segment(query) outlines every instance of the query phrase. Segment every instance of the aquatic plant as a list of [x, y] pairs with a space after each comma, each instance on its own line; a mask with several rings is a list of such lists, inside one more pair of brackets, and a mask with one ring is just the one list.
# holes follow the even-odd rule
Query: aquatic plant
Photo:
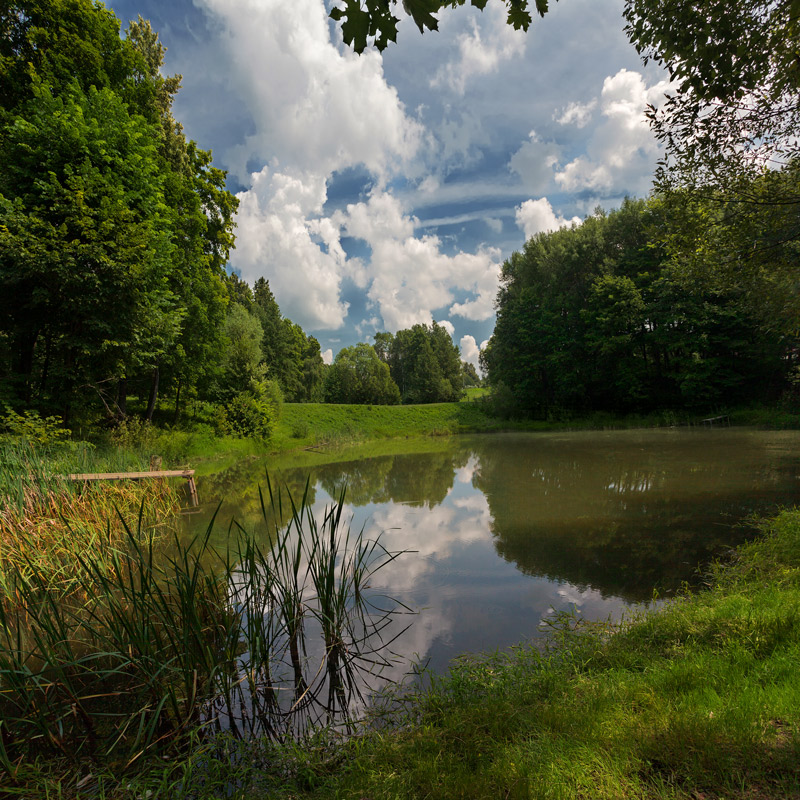
[[219, 733], [238, 740], [253, 737], [284, 742], [322, 726], [350, 727], [392, 656], [388, 650], [392, 618], [405, 608], [367, 590], [372, 575], [399, 556], [348, 529], [343, 517], [344, 493], [318, 517], [307, 502], [308, 488], [299, 501], [274, 489], [268, 481], [268, 500], [261, 495], [264, 520], [282, 520], [285, 503], [291, 508], [289, 525], [274, 524], [268, 539], [259, 539], [232, 522], [226, 551], [211, 546], [217, 519], [189, 543], [174, 535], [168, 546], [145, 528], [143, 507], [134, 528], [123, 521], [124, 541], [73, 554], [76, 569], [68, 590], [39, 573], [26, 558], [8, 563], [6, 583], [14, 589], [0, 599], [0, 767], [8, 781], [24, 781], [27, 765], [44, 758], [75, 772], [87, 760], [119, 775], [155, 754], [182, 752], [199, 738], [210, 744]]

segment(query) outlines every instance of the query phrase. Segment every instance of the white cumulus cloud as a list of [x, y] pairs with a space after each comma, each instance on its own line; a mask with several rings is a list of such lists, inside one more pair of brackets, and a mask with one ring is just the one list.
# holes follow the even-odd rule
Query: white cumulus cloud
[[305, 170], [328, 174], [343, 167], [362, 163], [375, 174], [384, 175], [395, 164], [415, 155], [422, 130], [420, 125], [407, 115], [394, 87], [389, 86], [384, 76], [382, 57], [372, 50], [360, 56], [332, 41], [325, 6], [320, 0], [196, 0], [217, 18], [213, 21], [224, 29], [231, 66], [231, 80], [247, 105], [256, 129], [228, 160], [237, 166], [237, 175], [246, 176], [245, 164], [252, 157], [271, 162], [275, 168], [301, 164]]
[[308, 219], [321, 212], [326, 194], [324, 177], [304, 174], [271, 173], [267, 167], [252, 176], [252, 188], [238, 195], [240, 205], [237, 217], [237, 246], [231, 257], [231, 263], [251, 283], [260, 276], [267, 276], [283, 313], [307, 329], [340, 328], [347, 313], [348, 305], [340, 299], [342, 281], [349, 268], [337, 238], [332, 238], [327, 249], [322, 249], [313, 237], [320, 227]]
[[597, 106], [597, 99], [593, 99], [587, 103], [572, 102], [559, 112], [555, 113], [553, 119], [561, 125], [569, 125], [574, 126], [579, 129], [584, 128], [591, 120], [594, 110]]
[[488, 345], [488, 340], [483, 341], [479, 346], [472, 335], [463, 335], [460, 340], [461, 359], [466, 362], [470, 363], [478, 369], [480, 369], [479, 358], [480, 352]]
[[436, 323], [441, 327], [442, 327], [447, 331], [451, 338], [454, 335], [455, 329], [452, 323], [448, 320], [443, 320]]
[[[376, 307], [387, 330], [394, 331], [420, 323], [430, 324], [435, 310], [448, 307], [448, 313], [476, 320], [485, 320], [492, 316], [500, 269], [498, 250], [483, 247], [473, 254], [460, 252], [454, 255], [442, 254], [440, 238], [431, 235], [413, 236], [418, 221], [404, 212], [399, 200], [387, 192], [375, 190], [367, 201], [348, 205], [345, 212], [335, 214], [334, 219], [348, 236], [363, 240], [370, 246], [372, 252], [370, 260], [368, 298]], [[456, 290], [466, 291], [471, 297], [462, 303], [454, 303]]]
[[550, 141], [541, 141], [536, 131], [531, 130], [529, 138], [511, 157], [508, 164], [510, 170], [518, 174], [523, 181], [526, 190], [532, 193], [537, 193], [546, 191], [553, 178], [558, 165], [561, 148], [557, 143]]
[[458, 54], [456, 58], [438, 69], [431, 82], [432, 87], [446, 86], [456, 93], [463, 95], [470, 80], [476, 76], [487, 75], [497, 71], [502, 62], [521, 56], [525, 49], [526, 37], [524, 32], [513, 29], [506, 21], [505, 11], [502, 4], [489, 4], [483, 13], [472, 19], [469, 31], [459, 34], [456, 39]]
[[516, 223], [524, 232], [526, 240], [539, 233], [551, 232], [566, 226], [580, 224], [582, 220], [578, 217], [568, 219], [556, 214], [547, 198], [530, 199], [522, 203], [516, 210]]
[[555, 180], [562, 189], [570, 192], [589, 190], [599, 194], [622, 193], [642, 194], [647, 191], [660, 148], [650, 130], [644, 111], [649, 103], [657, 106], [671, 86], [667, 81], [661, 81], [648, 88], [643, 77], [639, 72], [623, 69], [605, 79], [599, 101], [599, 107], [603, 120], [592, 133], [586, 147], [586, 153], [578, 156], [556, 172]]

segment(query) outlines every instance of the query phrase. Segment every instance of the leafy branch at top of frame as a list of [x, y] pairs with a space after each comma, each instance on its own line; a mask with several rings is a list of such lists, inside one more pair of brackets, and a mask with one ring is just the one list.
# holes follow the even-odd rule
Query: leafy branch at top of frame
[[[399, 19], [394, 13], [399, 0], [340, 0], [340, 4], [333, 7], [330, 12], [330, 18], [340, 23], [344, 42], [360, 54], [365, 50], [371, 40], [378, 51], [383, 51], [390, 42], [396, 42]], [[404, 11], [411, 17], [421, 32], [438, 30], [438, 21], [435, 14], [442, 9], [466, 5], [467, 0], [400, 0]], [[507, 9], [507, 21], [514, 29], [527, 31], [532, 22], [532, 15], [529, 9], [529, 0], [503, 0]], [[548, 12], [549, 0], [530, 0], [530, 7], [534, 7], [540, 17]], [[469, 0], [470, 4], [480, 10], [484, 9], [489, 0]]]

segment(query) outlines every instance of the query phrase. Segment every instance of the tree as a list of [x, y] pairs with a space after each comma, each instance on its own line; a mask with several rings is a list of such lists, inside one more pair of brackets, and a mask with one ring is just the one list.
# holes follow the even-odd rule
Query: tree
[[462, 375], [463, 385], [466, 387], [476, 387], [481, 385], [481, 379], [474, 365], [469, 362], [462, 362]]
[[175, 383], [175, 419], [179, 413], [182, 386], [208, 382], [221, 349], [222, 324], [225, 311], [225, 294], [223, 284], [226, 263], [234, 243], [233, 226], [238, 200], [225, 189], [225, 172], [212, 166], [211, 153], [198, 148], [194, 141], [186, 142], [181, 124], [172, 117], [172, 105], [181, 81], [181, 75], [163, 77], [160, 72], [166, 50], [148, 21], [140, 17], [127, 28], [126, 41], [140, 57], [134, 75], [137, 97], [143, 113], [159, 128], [158, 150], [165, 179], [164, 188], [165, 202], [170, 212], [173, 241], [176, 245], [170, 276], [170, 288], [178, 299], [184, 319], [174, 345], [151, 364], [152, 378], [147, 416], [151, 417], [162, 371]]
[[[343, 40], [358, 53], [362, 53], [371, 39], [375, 47], [382, 51], [389, 43], [396, 41], [399, 18], [393, 13], [399, 0], [341, 0], [342, 4], [332, 8], [329, 16], [341, 24]], [[465, 5], [466, 0], [402, 0], [403, 9], [414, 21], [421, 32], [438, 29], [438, 22], [434, 14], [441, 10]], [[527, 31], [532, 21], [528, 0], [503, 0], [507, 9], [507, 22], [515, 28]], [[548, 11], [549, 0], [534, 0], [531, 5], [541, 17]], [[483, 10], [489, 0], [470, 0], [471, 5]]]
[[699, 186], [709, 185], [736, 192], [743, 175], [751, 179], [767, 168], [785, 167], [800, 154], [796, 135], [800, 121], [800, 61], [796, 52], [800, 22], [796, 0], [627, 0], [625, 8], [626, 31], [646, 62], [651, 59], [665, 66], [678, 87], [662, 110], [650, 112], [657, 136], [668, 145], [668, 158], [675, 164], [663, 167], [658, 176], [663, 183], [672, 174]]
[[[459, 353], [446, 330], [433, 321], [431, 326], [418, 324], [409, 329], [398, 331], [389, 343], [388, 360], [393, 380], [397, 383], [404, 403], [452, 402], [459, 399], [464, 392]], [[381, 347], [390, 341], [381, 338]]]
[[251, 314], [240, 304], [232, 304], [227, 313], [224, 326], [224, 339], [225, 347], [222, 364], [222, 374], [219, 391], [220, 396], [224, 401], [237, 394], [251, 390], [254, 383], [263, 380], [266, 374], [261, 347], [263, 331], [257, 318]]
[[232, 274], [227, 277], [228, 295], [231, 301], [242, 306], [256, 317], [260, 323], [263, 331], [261, 346], [265, 365], [269, 375], [277, 381], [286, 400], [292, 402], [319, 402], [323, 397], [324, 366], [318, 340], [306, 334], [300, 326], [283, 317], [267, 280], [262, 277], [257, 279], [252, 289], [247, 282]]
[[102, 399], [108, 413], [125, 414], [128, 378], [142, 377], [149, 385], [148, 419], [153, 414], [161, 373], [176, 384], [176, 414], [182, 384], [198, 382], [218, 353], [225, 302], [222, 279], [230, 247], [236, 201], [224, 188], [225, 173], [212, 167], [210, 154], [185, 139], [170, 110], [181, 77], [161, 77], [164, 47], [143, 19], [131, 25], [125, 40], [119, 37], [119, 22], [111, 12], [89, 0], [16, 0], [0, 9], [0, 155], [6, 168], [0, 176], [0, 328], [2, 341], [0, 375], [18, 388], [12, 401], [58, 408], [65, 414], [77, 404], [91, 406], [89, 395]]
[[[626, 0], [627, 32], [646, 62], [651, 59], [665, 66], [678, 87], [661, 108], [649, 111], [652, 129], [665, 146], [665, 156], [656, 173], [655, 184], [661, 194], [678, 193], [679, 200], [718, 205], [718, 210], [708, 214], [710, 224], [701, 232], [723, 247], [718, 263], [728, 265], [724, 279], [729, 284], [744, 275], [784, 269], [787, 263], [797, 263], [792, 253], [786, 254], [786, 246], [800, 241], [800, 227], [797, 223], [800, 195], [800, 66], [797, 44], [800, 28], [797, 0]], [[683, 256], [691, 257], [692, 250], [685, 250]]]
[[377, 332], [374, 336], [374, 341], [373, 348], [380, 359], [388, 364], [390, 355], [392, 342], [394, 337], [390, 332]]
[[649, 201], [626, 201], [620, 210], [607, 214], [597, 213], [578, 227], [535, 236], [503, 265], [496, 328], [482, 357], [490, 382], [500, 396], [510, 394], [512, 412], [541, 416], [589, 410], [649, 410], [657, 408], [706, 408], [715, 404], [762, 397], [780, 386], [793, 344], [778, 332], [763, 329], [740, 288], [719, 286], [705, 275], [695, 275], [676, 262], [661, 242], [672, 206], [656, 199]]
[[97, 391], [126, 364], [141, 365], [173, 343], [183, 317], [167, 279], [174, 252], [153, 133], [143, 118], [133, 115], [111, 89], [82, 89], [74, 84], [57, 97], [47, 85], [39, 84], [2, 131], [0, 157], [5, 165], [0, 182], [0, 326], [10, 334], [12, 356], [11, 377], [18, 385], [20, 398], [27, 403], [58, 404], [66, 416], [80, 387]]
[[375, 351], [369, 344], [360, 343], [352, 347], [343, 348], [337, 355], [325, 378], [325, 401], [332, 403], [348, 403], [386, 405], [400, 403], [400, 393], [397, 386], [390, 376], [389, 367], [379, 359]]

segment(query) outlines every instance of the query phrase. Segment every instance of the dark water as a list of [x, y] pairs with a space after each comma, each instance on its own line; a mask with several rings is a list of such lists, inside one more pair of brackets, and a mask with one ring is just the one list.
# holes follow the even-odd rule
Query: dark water
[[[674, 593], [686, 582], [698, 585], [709, 562], [753, 534], [745, 519], [800, 501], [800, 433], [729, 430], [696, 431], [672, 430], [469, 436], [396, 445], [405, 449], [427, 447], [425, 452], [390, 452], [366, 457], [365, 451], [308, 455], [319, 463], [302, 469], [285, 467], [279, 460], [244, 462], [199, 480], [198, 489], [206, 512], [223, 499], [217, 531], [223, 537], [233, 516], [248, 530], [264, 527], [258, 496], [267, 465], [272, 479], [299, 494], [310, 475], [310, 501], [321, 512], [345, 481], [352, 526], [378, 536], [389, 550], [411, 550], [378, 575], [373, 587], [421, 611], [395, 646], [404, 656], [415, 656], [439, 672], [459, 653], [504, 647], [542, 634], [542, 619], [564, 609], [592, 619], [614, 618]], [[203, 524], [203, 514], [190, 524]]]

